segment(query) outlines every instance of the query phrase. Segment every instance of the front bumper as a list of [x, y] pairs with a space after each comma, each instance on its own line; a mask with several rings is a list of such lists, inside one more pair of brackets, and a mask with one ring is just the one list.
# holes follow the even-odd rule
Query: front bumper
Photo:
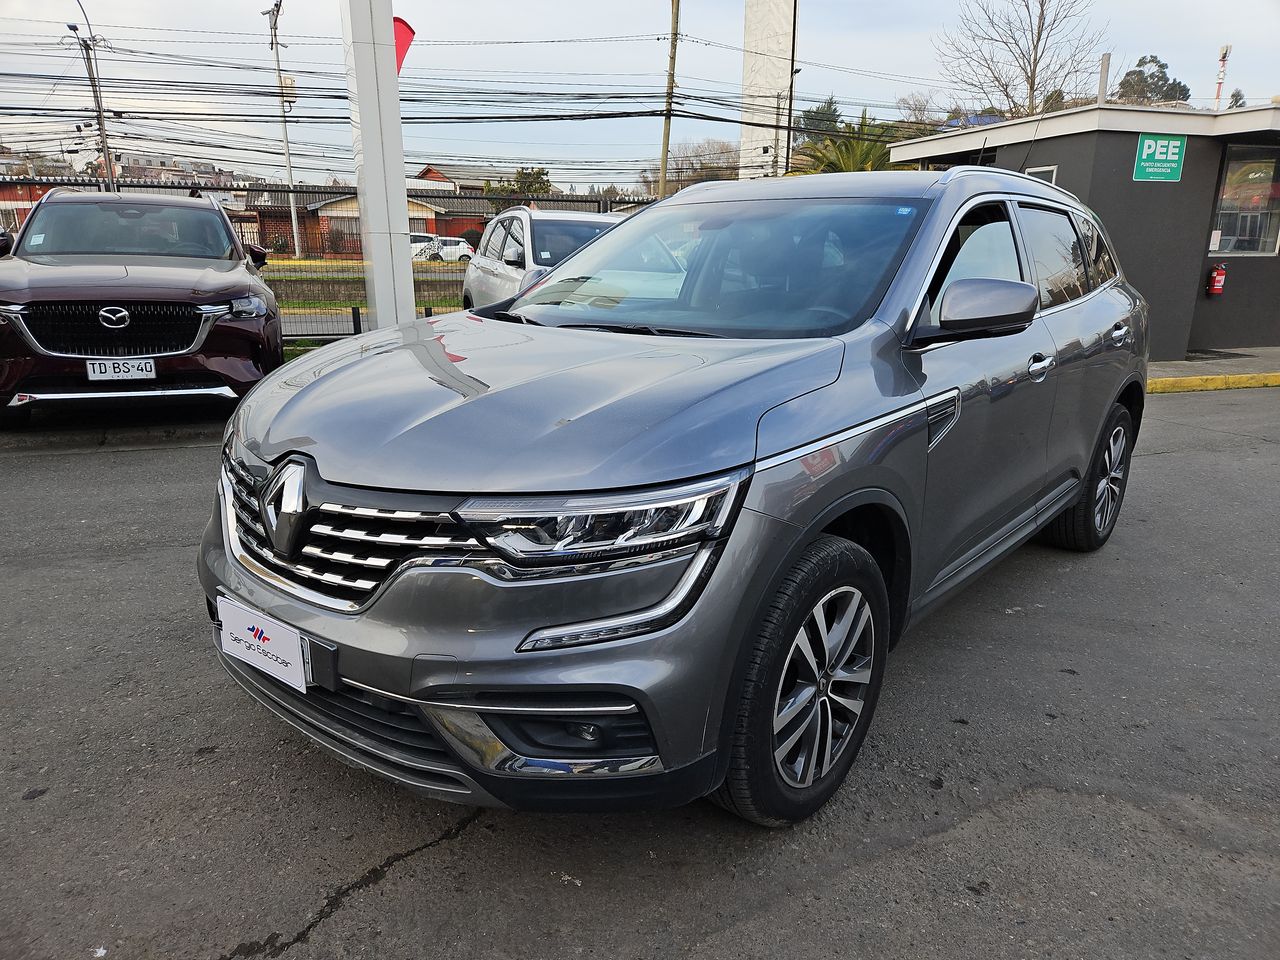
[[[620, 615], [660, 605], [675, 589], [691, 558], [597, 574], [529, 581], [504, 581], [470, 568], [405, 569], [366, 608], [354, 613], [323, 609], [257, 577], [226, 552], [222, 502], [217, 500], [198, 555], [199, 575], [211, 605], [223, 595], [291, 625], [333, 655], [329, 687], [311, 687], [305, 696], [284, 688], [251, 667], [223, 659], [229, 671], [255, 698], [339, 757], [437, 799], [529, 809], [586, 809], [675, 806], [711, 792], [722, 775], [721, 720], [744, 633], [744, 598], [757, 596], [756, 583], [771, 569], [767, 560], [783, 537], [784, 523], [743, 509], [697, 601], [675, 625], [640, 636], [564, 649], [516, 653], [519, 642], [533, 630], [575, 620]], [[516, 731], [520, 718], [539, 717], [556, 724], [580, 718], [599, 723], [610, 711], [630, 718], [648, 731], [647, 751], [602, 757], [533, 750]], [[395, 745], [368, 738], [351, 719], [316, 710], [317, 701], [334, 696], [367, 696], [398, 711], [407, 710], [439, 747], [438, 758], [405, 758]]]

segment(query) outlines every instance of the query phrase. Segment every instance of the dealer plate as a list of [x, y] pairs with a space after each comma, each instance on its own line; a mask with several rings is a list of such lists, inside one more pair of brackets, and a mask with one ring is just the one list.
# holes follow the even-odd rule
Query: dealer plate
[[297, 630], [258, 611], [223, 597], [217, 600], [218, 615], [221, 622], [220, 645], [223, 652], [253, 666], [297, 690], [305, 692], [307, 687], [307, 673], [305, 651], [305, 642]]

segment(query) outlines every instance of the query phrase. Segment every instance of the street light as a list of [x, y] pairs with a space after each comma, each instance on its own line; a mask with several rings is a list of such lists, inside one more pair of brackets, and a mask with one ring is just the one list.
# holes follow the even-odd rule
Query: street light
[[102, 38], [94, 34], [91, 24], [82, 3], [76, 0], [84, 17], [88, 34], [87, 38], [80, 35], [78, 24], [68, 23], [67, 27], [80, 47], [84, 60], [94, 99], [97, 114], [104, 173], [109, 191], [115, 192], [116, 188], [113, 163], [110, 152], [106, 125], [97, 70], [96, 49]]

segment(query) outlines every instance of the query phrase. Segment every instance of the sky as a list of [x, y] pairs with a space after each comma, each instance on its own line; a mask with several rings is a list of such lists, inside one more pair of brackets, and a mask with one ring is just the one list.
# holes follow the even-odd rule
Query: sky
[[[655, 116], [581, 120], [456, 122], [442, 117], [659, 109], [664, 79], [670, 11], [668, 0], [562, 0], [534, 5], [525, 0], [472, 0], [453, 4], [400, 0], [394, 10], [418, 31], [401, 77], [406, 153], [410, 167], [431, 158], [546, 165], [559, 185], [628, 184], [660, 152], [661, 120]], [[115, 151], [164, 137], [175, 154], [212, 159], [220, 166], [270, 176], [282, 176], [264, 0], [227, 0], [201, 5], [161, 0], [83, 0], [96, 29], [115, 49], [99, 53], [107, 109], [121, 112]], [[944, 104], [955, 96], [941, 75], [932, 38], [956, 19], [956, 0], [872, 3], [867, 0], [798, 0], [796, 112], [833, 93], [850, 117], [866, 106], [872, 116], [894, 117], [893, 102], [905, 94], [930, 91]], [[1263, 104], [1280, 91], [1275, 39], [1280, 35], [1280, 0], [1231, 0], [1228, 15], [1212, 15], [1200, 0], [1114, 0], [1096, 3], [1094, 19], [1113, 55], [1113, 78], [1143, 54], [1156, 53], [1169, 62], [1171, 74], [1189, 84], [1196, 106], [1211, 106], [1220, 44], [1234, 44], [1224, 94], [1240, 86], [1250, 104]], [[81, 14], [74, 0], [0, 0], [0, 142], [55, 151], [74, 145], [74, 123], [90, 114], [83, 64], [75, 50], [58, 44]], [[341, 27], [337, 0], [285, 0], [281, 21], [283, 69], [297, 75], [302, 95], [290, 127], [299, 182], [351, 177], [351, 144], [343, 97]], [[677, 72], [681, 91], [718, 99], [697, 109], [730, 121], [736, 114], [743, 36], [743, 0], [683, 0]], [[712, 137], [736, 140], [733, 122], [676, 118], [672, 142]]]

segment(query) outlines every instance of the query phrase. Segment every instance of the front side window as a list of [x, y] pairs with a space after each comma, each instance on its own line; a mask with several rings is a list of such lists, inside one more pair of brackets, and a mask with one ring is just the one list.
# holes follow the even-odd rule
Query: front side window
[[520, 263], [524, 263], [524, 229], [522, 221], [517, 218], [512, 218], [508, 238], [502, 249], [502, 259], [506, 262], [518, 261]]
[[1092, 283], [1094, 287], [1100, 286], [1117, 276], [1118, 270], [1105, 240], [1097, 226], [1086, 217], [1081, 217], [1078, 221]]
[[1064, 212], [1035, 207], [1021, 206], [1019, 217], [1039, 288], [1042, 309], [1060, 305], [1082, 296], [1089, 289], [1081, 246], [1070, 217]]
[[604, 221], [576, 221], [564, 219], [534, 220], [532, 224], [533, 258], [537, 265], [550, 267], [557, 265], [579, 248], [613, 225]]
[[1280, 247], [1280, 147], [1258, 147], [1231, 145], [1228, 149], [1227, 158], [1210, 240], [1210, 253], [1216, 255], [1275, 255]]
[[638, 213], [568, 258], [550, 277], [509, 308], [542, 324], [633, 326], [670, 332], [737, 337], [770, 338], [831, 336], [851, 330], [874, 314], [927, 210], [928, 202], [916, 199], [814, 199], [667, 202]]
[[942, 299], [947, 287], [957, 279], [1000, 279], [1020, 281], [1023, 276], [1007, 208], [1003, 203], [990, 203], [977, 206], [965, 213], [949, 241], [928, 291], [931, 317], [935, 326], [939, 324]]
[[132, 203], [117, 201], [47, 203], [39, 205], [23, 232], [17, 252], [18, 256], [69, 255], [127, 255], [193, 257], [205, 259], [232, 259], [237, 256], [234, 240], [222, 216], [214, 209], [151, 203]]

